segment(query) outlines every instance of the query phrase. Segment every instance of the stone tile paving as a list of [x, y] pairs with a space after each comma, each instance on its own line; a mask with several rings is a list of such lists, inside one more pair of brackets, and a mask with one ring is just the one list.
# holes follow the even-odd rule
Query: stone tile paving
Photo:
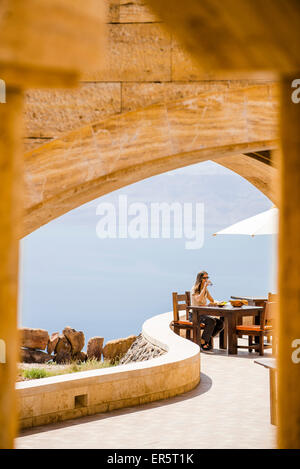
[[238, 356], [230, 356], [216, 349], [210, 353], [201, 353], [201, 383], [197, 388], [181, 396], [137, 407], [115, 411], [108, 414], [101, 414], [61, 423], [22, 431], [16, 442], [16, 448], [107, 448], [111, 449], [148, 448], [263, 448], [275, 448], [275, 427], [270, 424], [269, 405], [269, 378], [267, 369], [253, 363], [258, 355], [240, 351]]

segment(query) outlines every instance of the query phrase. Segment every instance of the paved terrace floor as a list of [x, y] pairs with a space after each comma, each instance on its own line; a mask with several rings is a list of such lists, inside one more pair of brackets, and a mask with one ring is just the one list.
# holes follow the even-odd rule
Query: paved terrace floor
[[201, 353], [201, 382], [197, 388], [181, 396], [145, 405], [92, 416], [70, 421], [23, 431], [16, 441], [16, 448], [26, 449], [51, 448], [106, 448], [111, 449], [148, 448], [152, 449], [161, 448], [165, 449], [180, 448], [275, 448], [275, 427], [270, 424], [269, 405], [269, 371], [253, 362], [259, 355], [255, 353], [249, 354], [245, 351], [239, 351], [238, 356], [230, 356], [216, 349], [209, 353]]

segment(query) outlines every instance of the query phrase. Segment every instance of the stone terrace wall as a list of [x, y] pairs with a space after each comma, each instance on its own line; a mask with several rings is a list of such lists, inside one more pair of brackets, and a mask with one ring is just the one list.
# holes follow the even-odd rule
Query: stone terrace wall
[[152, 360], [105, 368], [17, 383], [18, 405], [20, 428], [26, 428], [109, 411], [126, 407], [139, 405], [175, 396], [194, 389], [200, 383], [200, 351], [199, 346], [175, 334], [170, 328], [170, 324], [173, 318], [173, 311], [148, 319], [143, 325], [143, 337], [156, 347], [163, 349], [166, 353]]

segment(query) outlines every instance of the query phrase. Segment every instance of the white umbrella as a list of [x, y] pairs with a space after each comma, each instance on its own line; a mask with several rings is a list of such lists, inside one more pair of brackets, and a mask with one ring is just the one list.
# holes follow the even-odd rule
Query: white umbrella
[[214, 236], [221, 234], [228, 234], [249, 235], [253, 236], [258, 235], [263, 235], [278, 234], [278, 210], [276, 207], [272, 207], [272, 208], [266, 211], [259, 214], [246, 219], [232, 225], [214, 234]]

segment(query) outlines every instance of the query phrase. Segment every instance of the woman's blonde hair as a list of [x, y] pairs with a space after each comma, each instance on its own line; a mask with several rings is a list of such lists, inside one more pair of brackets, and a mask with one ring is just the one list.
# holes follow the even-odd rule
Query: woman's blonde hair
[[198, 273], [196, 279], [194, 286], [194, 291], [196, 294], [200, 294], [201, 285], [203, 280], [204, 275], [208, 273], [206, 271], [202, 271]]

